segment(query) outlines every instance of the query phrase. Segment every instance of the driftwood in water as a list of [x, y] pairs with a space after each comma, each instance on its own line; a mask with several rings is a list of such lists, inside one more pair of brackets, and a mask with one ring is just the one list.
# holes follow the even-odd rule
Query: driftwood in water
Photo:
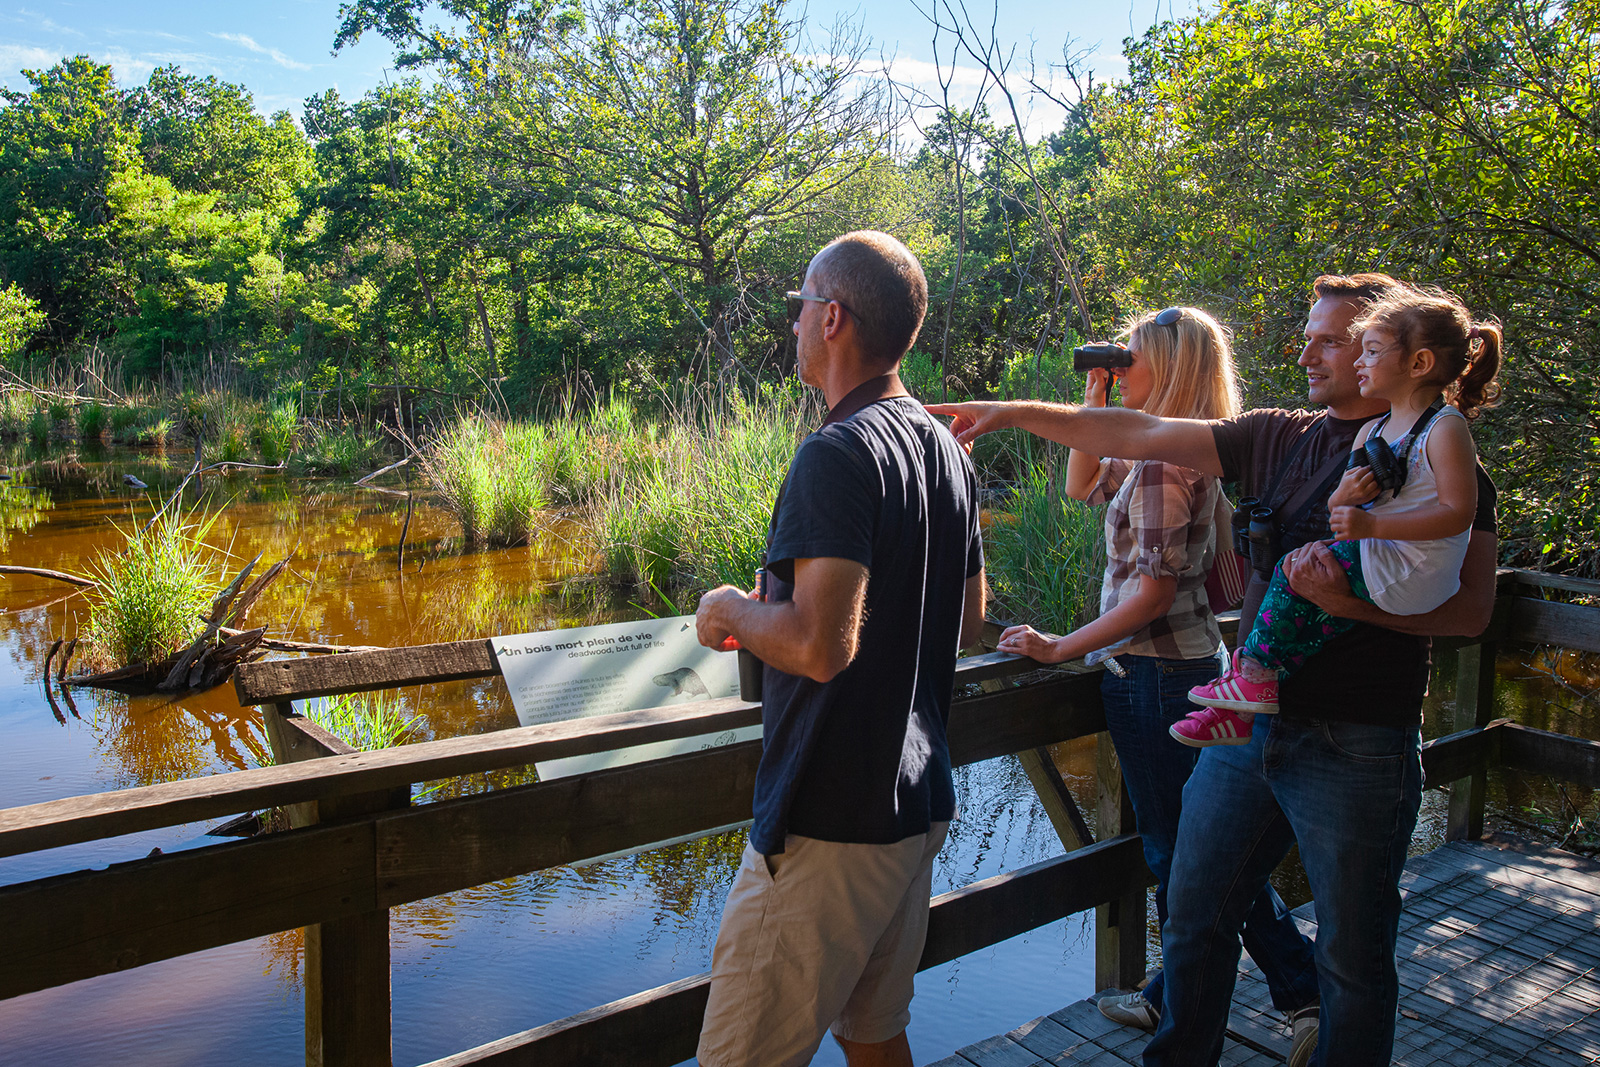
[[13, 565], [0, 565], [0, 574], [21, 575], [39, 577], [63, 582], [87, 588], [95, 588], [100, 584], [96, 579], [55, 570]]
[[227, 612], [244, 582], [260, 558], [260, 553], [251, 559], [229, 585], [214, 601], [203, 631], [187, 648], [180, 653], [159, 688], [168, 691], [195, 687], [185, 683], [200, 656], [205, 652], [227, 616]]
[[[248, 614], [267, 586], [287, 568], [288, 558], [273, 565], [246, 586], [245, 582], [260, 559], [254, 557], [214, 600], [204, 619], [206, 628], [188, 646], [158, 661], [134, 664], [95, 674], [64, 677], [64, 669], [77, 641], [67, 645], [58, 676], [64, 692], [67, 686], [102, 688], [137, 695], [153, 693], [207, 689], [226, 681], [240, 663], [259, 661], [269, 650], [330, 654], [381, 650], [375, 646], [354, 646], [299, 642], [268, 638], [265, 626], [243, 630]], [[50, 656], [60, 650], [59, 641]]]
[[[264, 638], [261, 643], [262, 647], [270, 650], [323, 654], [342, 654], [362, 652], [385, 651], [388, 646], [346, 645], [296, 641], [272, 638]], [[226, 637], [235, 635], [241, 632], [224, 626], [219, 632]]]
[[403, 459], [374, 471], [357, 480], [354, 484], [361, 487], [367, 487], [369, 482], [376, 478], [399, 468], [411, 462], [414, 456], [408, 455]]
[[[193, 646], [159, 661], [135, 664], [109, 671], [63, 679], [61, 685], [100, 688], [136, 695], [150, 694], [160, 690], [195, 690], [211, 688], [227, 680], [239, 663], [256, 661], [267, 653], [263, 645], [265, 626], [254, 630], [238, 632], [200, 650], [199, 654], [184, 661]], [[176, 676], [178, 682], [170, 687], [165, 683]]]
[[[241, 588], [259, 560], [259, 555], [250, 561], [215, 599], [204, 620], [206, 628], [187, 647], [157, 661], [132, 664], [114, 670], [68, 678], [57, 675], [64, 692], [66, 686], [103, 688], [133, 694], [146, 694], [158, 691], [183, 691], [210, 688], [228, 679], [237, 665], [262, 658], [266, 653], [265, 626], [244, 631], [223, 626], [225, 622], [240, 622], [267, 585], [287, 566], [287, 559], [270, 568], [241, 592]], [[74, 646], [68, 646], [68, 658]]]

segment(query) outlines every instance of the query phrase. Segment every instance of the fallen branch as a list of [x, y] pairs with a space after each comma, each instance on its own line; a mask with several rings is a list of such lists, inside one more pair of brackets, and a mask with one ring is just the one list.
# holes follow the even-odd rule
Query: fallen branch
[[[268, 638], [264, 637], [260, 644], [264, 648], [280, 651], [326, 654], [338, 654], [386, 650], [386, 646], [355, 646], [298, 642], [289, 640]], [[218, 631], [225, 637], [237, 636], [243, 632], [225, 627]]]
[[188, 675], [189, 669], [221, 627], [228, 609], [248, 576], [260, 558], [259, 552], [240, 572], [233, 581], [216, 599], [204, 630], [178, 657], [176, 662], [158, 688], [164, 690], [174, 690], [183, 686]]
[[289, 556], [271, 567], [250, 584], [238, 598], [227, 621], [231, 626], [240, 627], [245, 623], [248, 613], [265, 589], [286, 567], [289, 561]]
[[100, 584], [97, 580], [83, 576], [49, 569], [12, 565], [0, 565], [0, 574], [22, 575], [46, 578], [88, 588], [97, 588]]
[[56, 392], [35, 387], [8, 370], [0, 369], [10, 380], [0, 392], [14, 390], [28, 393], [40, 398], [56, 400], [80, 404], [92, 403], [99, 398], [75, 393], [69, 394]]
[[217, 470], [225, 470], [231, 468], [258, 469], [272, 471], [282, 471], [286, 469], [286, 460], [274, 465], [260, 464], [237, 461], [223, 461], [205, 467], [194, 473], [201, 474]]
[[414, 456], [409, 455], [399, 461], [372, 472], [358, 480], [353, 484], [365, 487], [370, 481], [382, 475], [395, 470], [411, 462]]

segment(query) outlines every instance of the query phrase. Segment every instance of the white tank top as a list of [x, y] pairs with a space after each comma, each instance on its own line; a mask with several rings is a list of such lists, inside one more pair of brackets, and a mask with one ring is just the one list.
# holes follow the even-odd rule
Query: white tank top
[[[1471, 527], [1449, 538], [1410, 541], [1373, 539], [1360, 541], [1362, 573], [1374, 605], [1396, 616], [1422, 614], [1439, 607], [1459, 590], [1459, 577], [1471, 533]], [[1465, 418], [1455, 406], [1446, 403], [1416, 438], [1409, 452], [1407, 477], [1398, 494], [1385, 491], [1369, 509], [1373, 515], [1399, 515], [1438, 503], [1436, 474], [1427, 458], [1426, 442], [1434, 427], [1447, 418]]]

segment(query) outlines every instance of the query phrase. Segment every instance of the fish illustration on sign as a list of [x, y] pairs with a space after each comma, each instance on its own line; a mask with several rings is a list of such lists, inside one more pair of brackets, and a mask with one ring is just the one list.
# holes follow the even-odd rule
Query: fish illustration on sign
[[686, 695], [692, 697], [709, 696], [709, 691], [695, 671], [688, 667], [682, 667], [670, 672], [657, 675], [652, 678], [653, 684], [671, 688], [673, 697]]

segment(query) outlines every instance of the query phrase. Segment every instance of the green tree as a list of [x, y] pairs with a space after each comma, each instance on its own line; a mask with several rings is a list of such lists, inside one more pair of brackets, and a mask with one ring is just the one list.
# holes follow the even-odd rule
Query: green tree
[[252, 95], [242, 86], [186, 74], [173, 65], [153, 70], [146, 84], [127, 94], [127, 115], [139, 133], [139, 148], [147, 171], [166, 178], [182, 191], [218, 193], [234, 208], [264, 207], [281, 214], [292, 212], [294, 191], [311, 179], [311, 147], [286, 111], [276, 113], [269, 123], [256, 112]]
[[115, 174], [138, 166], [137, 134], [125, 121], [122, 99], [113, 85], [111, 69], [79, 55], [44, 71], [24, 71], [33, 88], [28, 92], [0, 90], [6, 106], [0, 109], [0, 280], [19, 284], [47, 315], [46, 334], [58, 346], [86, 332], [109, 332], [116, 317], [133, 308], [132, 297], [113, 237], [109, 191]]
[[1309, 283], [1318, 273], [1379, 270], [1456, 289], [1478, 313], [1497, 313], [1507, 323], [1506, 401], [1477, 429], [1481, 448], [1507, 489], [1509, 538], [1519, 560], [1592, 568], [1600, 563], [1600, 412], [1595, 381], [1600, 324], [1592, 312], [1600, 293], [1600, 140], [1595, 133], [1600, 3], [1539, 0], [1429, 0], [1408, 4], [1233, 0], [1211, 15], [1160, 27], [1129, 49], [1133, 75], [1100, 116], [1108, 163], [1095, 177], [1095, 253], [1127, 299], [1182, 299], [1212, 308], [1234, 323], [1257, 402], [1294, 399], [1302, 386], [1291, 362]]
[[29, 341], [44, 323], [46, 316], [35, 301], [14, 284], [0, 285], [0, 357], [8, 357], [24, 351]]

